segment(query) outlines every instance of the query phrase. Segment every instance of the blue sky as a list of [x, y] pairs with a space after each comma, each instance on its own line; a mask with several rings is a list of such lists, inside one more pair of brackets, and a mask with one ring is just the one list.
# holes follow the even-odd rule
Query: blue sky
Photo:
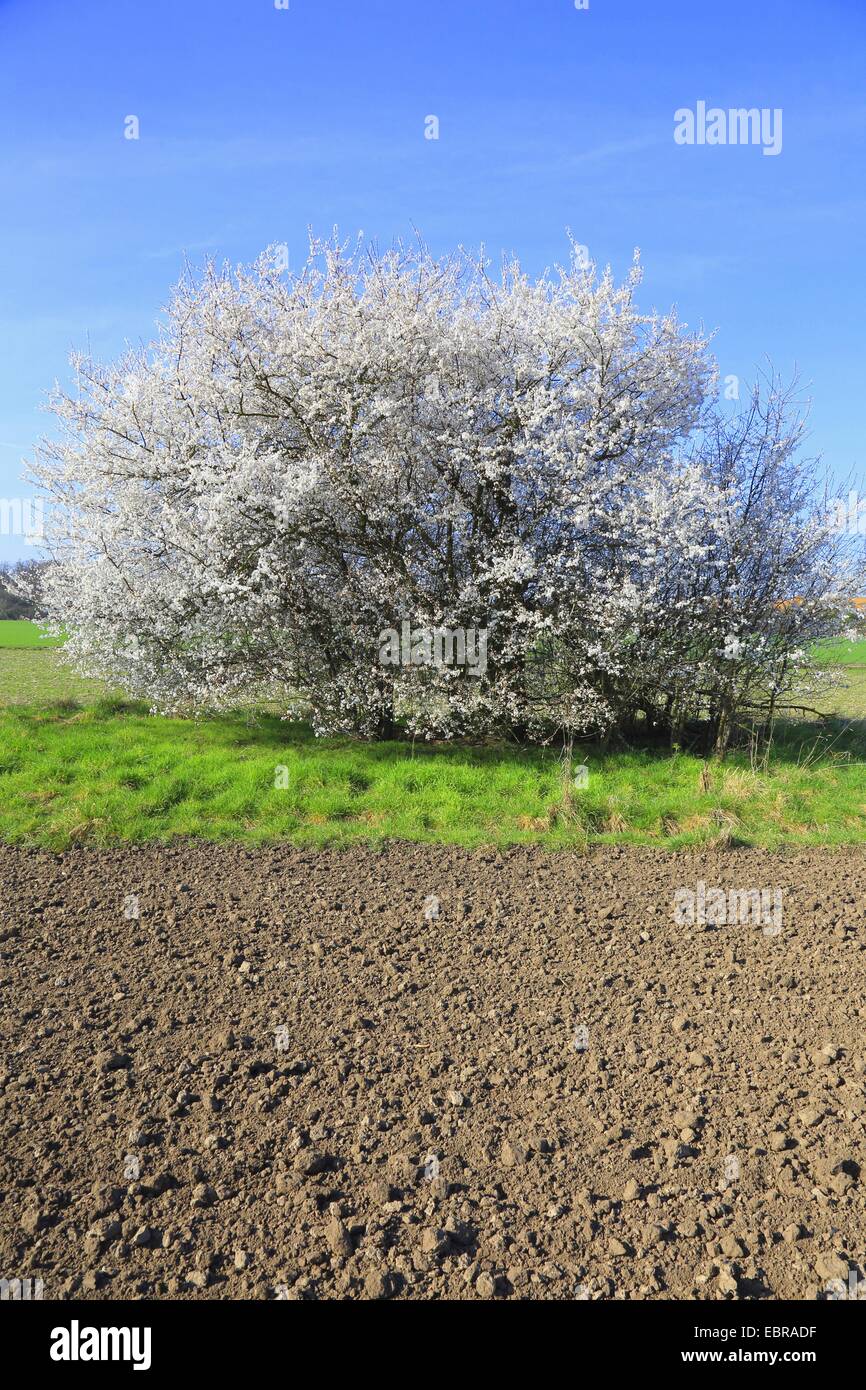
[[[591, 0], [587, 11], [565, 0], [298, 0], [279, 10], [272, 0], [0, 0], [0, 497], [25, 496], [21, 461], [52, 422], [39, 409], [54, 379], [68, 380], [67, 355], [77, 345], [106, 358], [149, 335], [185, 257], [249, 260], [270, 242], [286, 242], [294, 265], [304, 257], [308, 230], [363, 232], [383, 244], [417, 226], [436, 252], [461, 243], [516, 252], [531, 273], [565, 257], [567, 227], [597, 261], [624, 273], [638, 245], [647, 271], [640, 301], [719, 330], [714, 347], [722, 373], [748, 379], [766, 354], [786, 374], [798, 367], [813, 399], [812, 443], [842, 475], [863, 469], [866, 161], [866, 7], [861, 0]], [[673, 141], [674, 112], [702, 101], [713, 107], [782, 108], [784, 145], [776, 158], [756, 146], [680, 146]], [[19, 539], [0, 535], [0, 560], [31, 552]], [[128, 115], [139, 117], [140, 139], [123, 138]], [[439, 140], [425, 140], [425, 117], [439, 118]]]

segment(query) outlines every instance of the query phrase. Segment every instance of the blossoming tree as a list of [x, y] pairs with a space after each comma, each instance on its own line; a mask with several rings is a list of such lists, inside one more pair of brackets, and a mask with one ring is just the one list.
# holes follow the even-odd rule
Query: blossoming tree
[[[262, 690], [278, 692], [288, 714], [308, 713], [317, 729], [390, 735], [398, 724], [428, 736], [493, 729], [523, 736], [562, 726], [572, 733], [617, 728], [636, 714], [674, 728], [703, 713], [723, 746], [738, 702], [769, 680], [776, 697], [804, 641], [837, 630], [852, 580], [839, 540], [821, 521], [777, 394], [737, 427], [720, 422], [709, 409], [716, 375], [705, 338], [669, 316], [637, 311], [638, 263], [622, 285], [573, 256], [568, 265], [531, 282], [512, 261], [494, 279], [483, 260], [460, 253], [438, 261], [422, 246], [377, 253], [332, 242], [314, 245], [302, 271], [290, 275], [272, 251], [248, 269], [215, 269], [176, 288], [157, 341], [107, 367], [76, 357], [77, 391], [54, 397], [61, 435], [43, 445], [33, 474], [48, 496], [50, 566], [42, 583], [47, 614], [69, 633], [65, 655], [83, 671], [121, 685], [163, 710], [220, 709]], [[382, 664], [382, 633], [408, 621], [427, 630], [483, 630], [487, 650], [484, 677], [458, 664]], [[722, 654], [731, 633], [750, 644], [738, 667]], [[770, 534], [777, 563], [772, 576], [756, 561]]]

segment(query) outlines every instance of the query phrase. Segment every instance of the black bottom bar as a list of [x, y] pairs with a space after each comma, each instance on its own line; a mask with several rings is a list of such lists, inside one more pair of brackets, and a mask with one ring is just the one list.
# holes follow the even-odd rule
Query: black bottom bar
[[[460, 1372], [463, 1379], [472, 1361], [489, 1372], [507, 1349], [506, 1337], [513, 1331], [519, 1340], [513, 1352], [529, 1351], [549, 1366], [551, 1353], [562, 1355], [566, 1348], [547, 1339], [558, 1332], [568, 1345], [576, 1373], [602, 1357], [608, 1376], [639, 1369], [642, 1373], [678, 1369], [699, 1379], [707, 1370], [759, 1366], [768, 1374], [806, 1368], [825, 1377], [861, 1361], [866, 1300], [841, 1299], [829, 1302], [631, 1302], [515, 1303], [343, 1304], [277, 1306], [277, 1302], [1, 1302], [0, 1317], [6, 1350], [14, 1346], [23, 1368], [58, 1377], [131, 1374], [139, 1378], [168, 1371], [225, 1376], [269, 1363], [290, 1375], [301, 1371], [302, 1358], [326, 1351], [328, 1370], [336, 1368], [342, 1348], [353, 1366], [376, 1367], [382, 1378], [405, 1378], [398, 1342], [378, 1340], [404, 1330], [415, 1330], [420, 1316], [434, 1367], [453, 1334], [455, 1316], [460, 1324]], [[390, 1343], [393, 1357], [390, 1368], [383, 1358]], [[545, 1342], [526, 1341], [542, 1330]]]

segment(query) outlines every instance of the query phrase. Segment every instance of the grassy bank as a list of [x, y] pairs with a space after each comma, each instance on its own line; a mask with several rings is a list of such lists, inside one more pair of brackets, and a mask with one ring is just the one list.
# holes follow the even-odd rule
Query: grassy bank
[[692, 756], [583, 749], [579, 755], [590, 771], [586, 790], [566, 790], [558, 757], [552, 750], [390, 744], [368, 745], [342, 739], [317, 740], [305, 729], [270, 716], [239, 715], [195, 722], [150, 717], [142, 707], [105, 700], [87, 707], [0, 710], [0, 793], [4, 839], [59, 848], [75, 841], [164, 840], [177, 836], [320, 844], [393, 838], [477, 845], [537, 842], [553, 848], [608, 841], [676, 847], [724, 842], [760, 845], [853, 843], [866, 839], [866, 766], [842, 736], [831, 751], [815, 749], [815, 731], [804, 725], [764, 772], [753, 770], [742, 754], [717, 767]]

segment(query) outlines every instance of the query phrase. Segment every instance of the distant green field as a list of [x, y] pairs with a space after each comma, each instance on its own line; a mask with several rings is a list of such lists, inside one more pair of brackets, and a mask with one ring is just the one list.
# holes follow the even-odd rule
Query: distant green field
[[14, 649], [56, 646], [60, 643], [55, 639], [45, 639], [37, 625], [28, 621], [16, 620], [0, 620], [0, 649]]
[[84, 705], [93, 703], [107, 693], [105, 687], [99, 682], [77, 676], [60, 662], [56, 652], [49, 647], [32, 647], [0, 648], [0, 708], [14, 706], [50, 706], [59, 702], [74, 701]]
[[816, 654], [818, 662], [822, 665], [833, 666], [861, 665], [866, 667], [866, 639], [853, 641], [842, 640], [820, 644]]
[[60, 662], [56, 650], [60, 641], [41, 637], [38, 626], [28, 621], [0, 620], [0, 706], [41, 705], [71, 700], [90, 704], [107, 694], [106, 689], [101, 683], [79, 677]]
[[[866, 667], [851, 666], [840, 668], [843, 678], [843, 683], [839, 688], [816, 697], [803, 697], [807, 705], [814, 708], [824, 714], [848, 719], [866, 721]], [[793, 701], [798, 697], [793, 695], [789, 698]]]

